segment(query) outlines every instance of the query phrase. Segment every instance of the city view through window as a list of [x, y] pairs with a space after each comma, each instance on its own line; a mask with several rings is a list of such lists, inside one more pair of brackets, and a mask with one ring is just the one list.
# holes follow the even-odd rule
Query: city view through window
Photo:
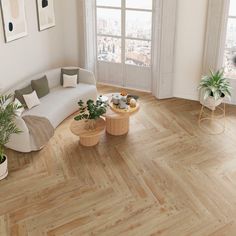
[[227, 28], [226, 45], [224, 57], [225, 76], [229, 78], [235, 78], [236, 80], [236, 67], [235, 63], [236, 53], [236, 0], [231, 0], [230, 2], [230, 6], [228, 22]]
[[[147, 67], [151, 66], [151, 49], [152, 27], [152, 0], [117, 0], [113, 1], [105, 0], [97, 0], [97, 38], [98, 60], [103, 61], [117, 63], [121, 63], [125, 62], [127, 64]], [[125, 4], [125, 10], [121, 7], [121, 3]]]

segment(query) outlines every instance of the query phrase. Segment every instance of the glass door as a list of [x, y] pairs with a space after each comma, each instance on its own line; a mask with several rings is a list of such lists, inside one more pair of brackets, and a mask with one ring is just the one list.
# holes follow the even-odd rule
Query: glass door
[[152, 43], [152, 31], [153, 7], [152, 0], [101, 0], [97, 0], [96, 22], [97, 28], [97, 57], [98, 81], [105, 83], [112, 84], [124, 87], [139, 89], [151, 91], [151, 73], [152, 57], [151, 53]]

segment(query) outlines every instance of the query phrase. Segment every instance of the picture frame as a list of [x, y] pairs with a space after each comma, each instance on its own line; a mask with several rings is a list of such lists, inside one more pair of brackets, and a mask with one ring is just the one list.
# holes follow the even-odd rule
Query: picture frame
[[42, 31], [53, 27], [56, 25], [55, 18], [54, 1], [52, 0], [35, 0], [37, 1], [37, 5], [38, 23], [39, 31]]
[[27, 28], [26, 18], [25, 7], [25, 0], [1, 0], [1, 7], [3, 26], [4, 30], [5, 40], [6, 43], [19, 39], [28, 35]]

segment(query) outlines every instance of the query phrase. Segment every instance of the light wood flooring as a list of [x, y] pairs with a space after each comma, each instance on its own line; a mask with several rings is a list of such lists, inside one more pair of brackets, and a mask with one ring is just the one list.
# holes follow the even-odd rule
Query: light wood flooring
[[[82, 236], [86, 235], [117, 236], [152, 236], [156, 235], [167, 236], [236, 236], [236, 108], [232, 106], [227, 106], [226, 132], [221, 135], [207, 135], [200, 130], [197, 123], [200, 106], [198, 102], [176, 99], [171, 99], [159, 101], [149, 94], [132, 92], [141, 96], [141, 111], [132, 117], [130, 131], [127, 136], [115, 137], [104, 134], [99, 145], [93, 148], [85, 148], [78, 145], [78, 138], [71, 133], [69, 129], [73, 116], [64, 121], [57, 129], [54, 137], [42, 151], [29, 154], [22, 154], [7, 150], [9, 161], [9, 175], [7, 179], [0, 182], [0, 236], [10, 235], [14, 236], [67, 235]], [[117, 90], [111, 87], [99, 86], [100, 93], [113, 92]]]

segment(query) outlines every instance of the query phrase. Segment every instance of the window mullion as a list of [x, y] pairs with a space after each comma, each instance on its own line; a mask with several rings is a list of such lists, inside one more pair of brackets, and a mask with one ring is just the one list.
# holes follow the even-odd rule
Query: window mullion
[[122, 8], [118, 7], [114, 7], [104, 6], [98, 6], [96, 8], [100, 9], [98, 8], [106, 9], [113, 9], [120, 10]]
[[[104, 37], [108, 37], [121, 39], [121, 36], [114, 35], [106, 34], [97, 33], [97, 36]], [[148, 41], [148, 40], [147, 39], [147, 41]]]
[[223, 61], [224, 61], [223, 65], [225, 73], [225, 75], [224, 76], [230, 79], [236, 79], [236, 71], [234, 63], [235, 52], [236, 44], [236, 16], [231, 14], [232, 9], [231, 9], [233, 5], [230, 4], [229, 9], [226, 25], [226, 31], [225, 36], [226, 34], [225, 44], [224, 57]]
[[126, 0], [121, 0], [121, 15], [122, 13], [121, 21], [122, 19], [121, 25], [122, 29], [121, 30], [122, 33], [121, 34], [122, 39], [121, 40], [121, 44], [122, 48], [121, 49], [121, 53], [122, 55], [121, 54], [122, 60], [121, 58], [122, 67], [123, 83], [124, 88], [126, 86], [125, 71], [125, 60], [126, 46], [125, 42], [126, 30], [126, 11], [125, 7], [126, 3]]

